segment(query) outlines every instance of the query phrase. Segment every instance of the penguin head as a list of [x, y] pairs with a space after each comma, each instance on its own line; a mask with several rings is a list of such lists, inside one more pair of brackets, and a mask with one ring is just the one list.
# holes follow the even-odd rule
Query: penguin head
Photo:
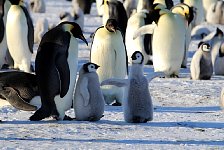
[[63, 22], [62, 22], [58, 25], [61, 26], [62, 26], [64, 30], [69, 32], [70, 33], [76, 38], [78, 38], [82, 40], [88, 45], [88, 43], [85, 38], [80, 27], [77, 23], [73, 22], [65, 21]]
[[118, 24], [116, 20], [114, 19], [108, 19], [106, 23], [105, 28], [110, 32], [116, 32], [116, 31], [118, 28]]
[[101, 66], [99, 66], [96, 64], [89, 62], [83, 65], [83, 70], [88, 73], [92, 72], [96, 72], [96, 70]]
[[204, 42], [200, 42], [198, 45], [198, 48], [202, 50], [204, 52], [210, 52], [210, 45], [209, 44]]
[[153, 11], [152, 11], [148, 14], [150, 15], [149, 22], [152, 23], [154, 21], [157, 25], [160, 17], [161, 16], [165, 14], [166, 14], [171, 12], [167, 9], [166, 10], [166, 6], [162, 4], [158, 3], [154, 4], [153, 4], [152, 8], [153, 6]]
[[142, 64], [144, 60], [144, 58], [143, 54], [139, 51], [135, 51], [132, 55], [131, 57], [132, 59], [132, 63], [137, 64]]
[[24, 5], [24, 0], [9, 0], [12, 5]]

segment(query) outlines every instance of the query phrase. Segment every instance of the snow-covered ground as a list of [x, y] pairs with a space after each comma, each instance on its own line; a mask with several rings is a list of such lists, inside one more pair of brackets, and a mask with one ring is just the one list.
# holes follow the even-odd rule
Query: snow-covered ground
[[[0, 149], [224, 149], [224, 112], [219, 108], [220, 94], [224, 81], [224, 76], [213, 76], [211, 80], [205, 81], [196, 81], [190, 80], [189, 67], [192, 56], [197, 47], [196, 44], [200, 41], [193, 41], [191, 42], [187, 69], [181, 69], [180, 78], [177, 79], [157, 78], [151, 81], [149, 85], [151, 95], [153, 99], [154, 108], [155, 108], [153, 121], [141, 124], [132, 124], [124, 122], [122, 108], [113, 106], [107, 106], [103, 118], [97, 122], [73, 121], [55, 121], [50, 118], [42, 121], [32, 122], [27, 119], [35, 112], [30, 112], [20, 111], [7, 104], [4, 100], [0, 100], [0, 119], [4, 121], [0, 123]], [[62, 10], [71, 11], [71, 3], [64, 0], [46, 0], [47, 13], [43, 14], [32, 14], [35, 23], [37, 17], [44, 17], [48, 18], [50, 23], [57, 23], [59, 20], [58, 15]], [[91, 42], [89, 35], [101, 24], [101, 18], [96, 15], [96, 4], [92, 5], [91, 15], [85, 15], [85, 21], [84, 34], [88, 42]], [[79, 66], [88, 61], [89, 57], [90, 43], [88, 47], [80, 40], [79, 62]], [[145, 66], [145, 74], [153, 71], [152, 66]], [[72, 109], [67, 112], [68, 116], [74, 117], [74, 112]], [[212, 29], [212, 25], [205, 25]]]

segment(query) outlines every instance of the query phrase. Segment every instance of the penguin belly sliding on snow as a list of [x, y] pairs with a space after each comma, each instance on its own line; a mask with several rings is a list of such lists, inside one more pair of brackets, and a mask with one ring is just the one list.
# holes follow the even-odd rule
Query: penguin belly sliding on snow
[[211, 57], [210, 46], [209, 44], [202, 42], [200, 42], [198, 46], [199, 49], [197, 50], [193, 56], [190, 67], [191, 77], [194, 80], [209, 80], [211, 77], [213, 73], [213, 69]]
[[87, 42], [82, 33], [81, 29], [77, 23], [71, 22], [62, 22], [54, 28], [50, 30], [44, 35], [38, 48], [35, 63], [35, 69], [37, 77], [38, 83], [38, 87], [40, 91], [41, 101], [42, 105], [30, 118], [31, 121], [41, 120], [48, 117], [53, 116], [56, 120], [71, 119], [65, 115], [65, 111], [71, 108], [72, 104], [74, 85], [75, 87], [77, 69], [78, 61], [78, 42], [76, 38], [83, 40], [87, 45]]
[[8, 12], [6, 26], [7, 43], [8, 45], [9, 51], [14, 61], [14, 68], [27, 72], [31, 72], [31, 57], [33, 52], [34, 36], [34, 29], [33, 25], [32, 20], [27, 10], [23, 5], [23, 0], [10, 0], [11, 4], [12, 4]]
[[124, 117], [125, 121], [131, 123], [144, 123], [148, 121], [152, 121], [153, 119], [153, 106], [151, 97], [149, 92], [148, 83], [150, 81], [155, 77], [165, 75], [161, 72], [159, 72], [151, 74], [148, 79], [144, 76], [143, 67], [143, 65], [144, 57], [140, 51], [135, 51], [137, 52], [134, 52], [131, 58], [132, 58], [132, 64], [130, 73], [128, 79], [119, 79], [115, 78], [104, 80], [101, 84], [101, 86], [106, 85], [115, 85], [119, 87], [125, 86], [126, 88], [126, 95], [123, 101], [123, 105]]
[[152, 42], [153, 64], [155, 72], [164, 72], [166, 75], [166, 77], [178, 77], [180, 68], [181, 66], [184, 55], [185, 47], [184, 49], [185, 43], [185, 34], [186, 28], [183, 20], [180, 16], [180, 15], [172, 13], [172, 12], [166, 9], [163, 9], [164, 5], [156, 4], [158, 5], [154, 5], [154, 9], [151, 13], [152, 18], [155, 23], [157, 24], [152, 24], [144, 26], [143, 26], [136, 31], [134, 35], [134, 39], [141, 35], [146, 34], [153, 34]]
[[1, 72], [0, 75], [0, 98], [1, 98], [8, 101], [11, 105], [17, 109], [27, 111], [35, 111], [41, 105], [37, 83], [37, 80], [36, 75], [24, 72], [16, 71], [10, 71], [6, 72]]
[[[106, 25], [101, 27], [97, 29], [93, 38], [92, 46], [91, 51], [90, 61], [101, 66], [97, 71], [99, 78], [100, 82], [106, 79], [115, 77], [118, 78], [125, 78], [128, 72], [127, 55], [127, 54], [121, 31], [119, 30], [118, 29], [117, 23], [115, 19], [108, 19]], [[124, 89], [122, 88], [118, 88], [114, 86], [106, 86], [101, 88], [104, 96], [105, 101], [107, 104], [111, 104], [114, 100], [116, 101], [115, 105], [118, 104], [119, 106], [122, 102]]]
[[73, 108], [74, 106], [75, 116], [76, 120], [85, 121], [97, 121], [101, 119], [104, 112], [104, 108], [105, 104], [102, 92], [100, 88], [100, 85], [98, 76], [96, 72], [96, 71], [99, 66], [95, 64], [91, 63], [87, 63], [82, 66], [82, 67], [79, 72], [79, 76], [77, 82], [74, 97], [74, 101]]

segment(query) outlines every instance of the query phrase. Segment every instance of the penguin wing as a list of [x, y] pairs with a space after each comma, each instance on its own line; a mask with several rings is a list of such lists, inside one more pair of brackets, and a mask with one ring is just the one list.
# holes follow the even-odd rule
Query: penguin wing
[[137, 30], [135, 31], [133, 35], [133, 39], [135, 39], [139, 36], [146, 34], [153, 34], [153, 32], [156, 26], [156, 24], [149, 24], [151, 25], [146, 25], [141, 27]]
[[[61, 98], [65, 96], [67, 93], [69, 88], [70, 80], [70, 71], [69, 66], [67, 60], [67, 54], [64, 54], [61, 53], [57, 54], [55, 62], [56, 67], [58, 72], [59, 72], [60, 80], [60, 96]], [[65, 48], [61, 46], [62, 50], [63, 49]]]
[[154, 73], [149, 73], [146, 77], [149, 83], [152, 79], [153, 79], [157, 77], [164, 77], [165, 75], [165, 73], [163, 72], [152, 72]]
[[17, 109], [27, 111], [33, 111], [37, 110], [37, 107], [26, 102], [19, 94], [14, 88], [10, 87], [4, 87], [4, 90], [1, 90], [1, 96], [5, 97], [8, 102], [14, 107]]
[[106, 85], [114, 85], [118, 87], [123, 87], [128, 85], [129, 81], [128, 79], [122, 79], [114, 78], [110, 78], [112, 79], [108, 79], [101, 82], [101, 86]]
[[34, 30], [33, 23], [28, 11], [27, 10], [24, 6], [21, 6], [22, 9], [25, 14], [26, 18], [27, 18], [28, 32], [28, 38], [27, 36], [28, 40], [28, 45], [31, 53], [33, 53], [34, 38]]
[[90, 96], [88, 88], [88, 78], [84, 77], [81, 81], [80, 86], [80, 93], [82, 97], [84, 102], [84, 106], [88, 106], [89, 102]]

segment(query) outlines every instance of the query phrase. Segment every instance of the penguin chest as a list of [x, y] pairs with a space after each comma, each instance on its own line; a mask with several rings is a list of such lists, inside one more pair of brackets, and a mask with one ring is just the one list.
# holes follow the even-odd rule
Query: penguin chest
[[15, 6], [13, 4], [9, 10], [7, 19], [6, 28], [7, 41], [10, 53], [15, 61], [20, 61], [25, 58], [29, 58], [30, 60], [31, 54], [31, 53], [28, 46], [28, 27], [26, 18], [25, 14], [22, 9], [18, 6]]

